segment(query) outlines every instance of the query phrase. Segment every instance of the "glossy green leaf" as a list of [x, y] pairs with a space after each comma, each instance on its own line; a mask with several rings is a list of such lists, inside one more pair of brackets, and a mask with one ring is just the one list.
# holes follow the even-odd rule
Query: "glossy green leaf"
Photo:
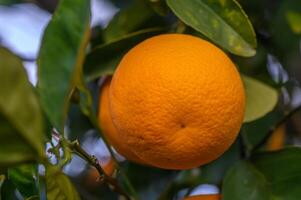
[[46, 168], [45, 176], [46, 180], [46, 188], [47, 200], [62, 200], [66, 199], [71, 200], [80, 200], [80, 198], [76, 190], [71, 182], [67, 176], [61, 172], [59, 168], [55, 166], [48, 165]]
[[301, 194], [300, 186], [301, 184], [301, 149], [296, 147], [291, 147], [278, 151], [259, 154], [252, 157], [251, 162], [243, 161], [231, 168], [226, 177], [223, 184], [223, 196], [225, 200], [240, 200], [243, 195], [245, 200], [269, 200], [273, 199], [286, 200], [294, 200], [299, 198]]
[[37, 197], [39, 196], [38, 181], [38, 171], [37, 164], [24, 164], [22, 165], [17, 167], [11, 168], [8, 170], [8, 179], [10, 179], [25, 199], [28, 198], [32, 198]]
[[239, 4], [234, 0], [184, 0], [167, 0], [167, 4], [178, 17], [185, 23], [201, 33], [220, 46], [234, 54], [247, 57], [254, 56], [256, 52], [255, 48], [257, 46], [255, 33], [249, 20]]
[[301, 12], [291, 11], [289, 11], [286, 13], [286, 17], [289, 24], [293, 32], [297, 34], [301, 34]]
[[278, 100], [278, 95], [276, 90], [269, 86], [255, 79], [246, 76], [242, 76], [242, 77], [244, 84], [246, 95], [246, 107], [244, 119], [244, 122], [250, 122], [264, 116], [265, 115], [269, 112], [272, 111], [276, 104]]
[[231, 168], [228, 172], [223, 183], [222, 192], [223, 200], [241, 200], [242, 198], [245, 200], [269, 200], [271, 195], [269, 189], [267, 181], [264, 176], [264, 175], [259, 172], [252, 164], [246, 161], [242, 161]]
[[151, 18], [154, 14], [153, 10], [150, 7], [145, 1], [137, 0], [139, 1], [134, 1], [134, 3], [128, 7], [124, 9], [121, 9], [114, 17], [110, 22], [104, 31], [103, 35], [104, 39], [106, 42], [110, 42], [120, 38], [135, 30], [141, 26], [146, 21]]
[[147, 29], [132, 33], [115, 41], [102, 45], [98, 46], [90, 52], [87, 56], [85, 63], [85, 74], [86, 78], [90, 81], [95, 79], [103, 75], [107, 75], [112, 74], [125, 53], [137, 44], [146, 39], [152, 36], [159, 34], [163, 32], [163, 30], [159, 28], [152, 29]]
[[21, 162], [35, 160], [44, 155], [43, 138], [43, 124], [41, 111], [38, 99], [32, 85], [29, 83], [25, 69], [23, 67], [20, 59], [4, 48], [0, 48], [0, 95], [0, 165], [12, 165]]
[[65, 121], [69, 105], [69, 99], [72, 91], [81, 80], [82, 70], [82, 65], [89, 35], [90, 15], [90, 0], [62, 0], [58, 7], [45, 31], [38, 59], [38, 76], [39, 80], [38, 84], [38, 88], [43, 108], [51, 123], [62, 133]]

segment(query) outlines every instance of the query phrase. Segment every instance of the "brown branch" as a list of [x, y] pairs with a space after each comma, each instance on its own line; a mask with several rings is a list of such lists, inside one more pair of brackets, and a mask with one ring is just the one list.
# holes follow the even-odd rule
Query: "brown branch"
[[72, 142], [70, 142], [68, 141], [69, 148], [75, 152], [73, 153], [75, 153], [85, 160], [91, 165], [96, 168], [100, 176], [100, 179], [105, 182], [106, 182], [113, 187], [113, 190], [124, 196], [127, 200], [131, 200], [131, 199], [127, 193], [120, 187], [117, 181], [113, 178], [107, 175], [106, 174], [100, 165], [97, 159], [94, 155], [90, 155], [80, 146], [78, 141], [76, 140]]

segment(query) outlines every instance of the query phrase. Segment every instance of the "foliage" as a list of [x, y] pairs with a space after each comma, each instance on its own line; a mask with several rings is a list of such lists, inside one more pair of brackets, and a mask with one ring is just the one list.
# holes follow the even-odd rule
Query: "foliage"
[[[38, 83], [36, 87], [29, 83], [21, 58], [5, 47], [0, 48], [0, 199], [100, 199], [118, 199], [118, 195], [129, 199], [181, 199], [200, 184], [213, 184], [219, 187], [224, 200], [234, 200], [243, 198], [247, 200], [296, 199], [300, 198], [301, 150], [294, 141], [300, 141], [300, 116], [298, 112], [301, 107], [295, 103], [296, 98], [294, 91], [300, 90], [300, 84], [296, 73], [300, 75], [301, 3], [297, 0], [280, 1], [216, 0], [109, 0], [121, 10], [115, 15], [106, 28], [90, 27], [91, 11], [89, 0], [61, 0], [45, 30], [37, 60], [38, 68]], [[162, 170], [125, 161], [118, 164], [116, 174], [112, 177], [105, 174], [96, 157], [88, 153], [74, 138], [84, 139], [92, 129], [98, 133], [97, 138], [106, 141], [102, 136], [96, 115], [96, 107], [99, 88], [96, 82], [108, 75], [112, 75], [123, 55], [136, 44], [152, 36], [170, 32], [190, 34], [209, 40], [224, 50], [236, 64], [245, 86], [247, 102], [244, 123], [238, 138], [232, 146], [223, 156], [208, 164], [195, 169], [179, 171]], [[96, 168], [98, 181], [91, 185], [85, 183], [85, 172], [71, 179], [65, 172], [71, 162], [79, 158], [83, 159], [89, 165]], [[264, 146], [276, 128], [289, 124], [286, 134], [285, 146], [279, 150], [270, 152]], [[17, 0], [0, 0], [0, 4], [6, 6], [27, 1]], [[107, 144], [105, 145], [112, 157], [116, 159], [114, 152]]]

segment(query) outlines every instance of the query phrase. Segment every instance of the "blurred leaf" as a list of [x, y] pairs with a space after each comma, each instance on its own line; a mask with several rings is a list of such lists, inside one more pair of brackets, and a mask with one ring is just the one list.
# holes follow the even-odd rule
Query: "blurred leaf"
[[48, 165], [46, 168], [45, 176], [46, 180], [46, 186], [47, 200], [56, 200], [61, 199], [76, 200], [80, 200], [80, 198], [76, 190], [71, 182], [67, 176], [61, 172], [59, 168], [55, 166]]
[[205, 165], [201, 167], [201, 174], [199, 178], [199, 183], [206, 183], [211, 184], [220, 185], [227, 171], [231, 166], [238, 161], [239, 161], [241, 152], [240, 151], [240, 147], [239, 142], [237, 139], [236, 142], [221, 156], [216, 160]]
[[128, 7], [118, 12], [110, 22], [104, 31], [103, 35], [104, 39], [106, 42], [110, 42], [120, 38], [135, 30], [141, 26], [147, 20], [151, 18], [154, 13], [152, 9], [151, 9], [149, 5], [147, 5], [146, 1], [136, 0]]
[[295, 147], [290, 147], [281, 150], [257, 155], [253, 156], [252, 159], [253, 162], [259, 171], [264, 175], [266, 179], [270, 184], [271, 189], [275, 196], [279, 198], [279, 199], [292, 200], [298, 199], [301, 195], [300, 184], [301, 186], [301, 148]]
[[39, 193], [37, 181], [38, 177], [38, 171], [37, 164], [25, 164], [14, 168], [10, 168], [8, 171], [8, 179], [10, 179], [25, 199], [28, 198], [33, 198], [33, 196], [38, 197]]
[[[148, 200], [158, 199], [158, 197], [163, 190], [165, 190], [167, 184], [171, 181], [175, 174], [175, 171], [169, 170], [165, 170], [157, 168], [141, 165], [136, 164], [131, 162], [128, 162], [126, 166], [124, 168], [125, 172], [136, 190], [139, 191], [139, 199]], [[138, 175], [141, 174], [145, 174], [147, 171], [147, 175]], [[123, 177], [118, 177], [121, 178]]]
[[239, 140], [236, 140], [234, 144], [221, 156], [218, 159], [198, 168], [193, 169], [189, 170], [183, 170], [179, 172], [174, 180], [170, 182], [170, 184], [166, 187], [164, 192], [161, 195], [160, 200], [167, 199], [172, 199], [174, 195], [182, 189], [188, 188], [192, 189], [197, 186], [201, 184], [211, 184], [220, 185], [223, 179], [225, 174], [228, 170], [235, 163], [240, 160], [240, 149]]
[[150, 37], [158, 34], [163, 32], [165, 30], [158, 28], [154, 28], [150, 29], [147, 29], [132, 33], [107, 44], [101, 45], [98, 46], [89, 53], [85, 61], [85, 74], [86, 78], [90, 81], [95, 79], [103, 75], [108, 75], [112, 74], [125, 53], [137, 44]]
[[245, 113], [244, 122], [250, 122], [261, 117], [265, 115], [269, 112], [272, 111], [276, 104], [278, 100], [278, 95], [276, 90], [269, 86], [255, 79], [246, 76], [242, 76], [242, 78], [244, 83], [246, 95], [246, 109]]
[[[288, 12], [301, 13], [301, 1], [297, 0], [288, 0], [284, 1], [279, 1], [277, 10], [273, 11], [272, 16], [273, 16], [269, 22], [269, 32], [272, 37], [267, 44], [266, 47], [280, 62], [285, 68], [290, 68], [293, 75], [295, 72], [291, 70], [295, 68], [299, 69], [299, 63], [301, 62], [300, 51], [300, 35], [293, 33], [291, 25], [288, 20], [287, 16]], [[300, 23], [300, 21], [296, 23]]]
[[262, 174], [250, 163], [246, 161], [241, 161], [232, 167], [227, 174], [223, 183], [223, 188], [222, 192], [223, 200], [242, 200], [242, 196], [244, 200], [267, 200], [272, 199], [270, 191], [267, 185], [268, 184], [263, 174]]
[[274, 111], [269, 113], [263, 117], [257, 120], [253, 121], [249, 123], [244, 123], [241, 129], [241, 134], [243, 134], [247, 143], [248, 144], [246, 144], [249, 150], [250, 150], [262, 141], [266, 136], [270, 130], [279, 120], [283, 118], [283, 113], [276, 110]]
[[165, 0], [147, 0], [150, 2], [150, 6], [154, 9], [155, 12], [162, 16], [166, 16], [168, 14], [169, 10], [168, 6], [167, 5]]
[[69, 99], [72, 91], [81, 80], [82, 70], [82, 64], [89, 35], [90, 15], [90, 0], [62, 0], [45, 31], [38, 60], [38, 88], [43, 108], [52, 124], [62, 133], [65, 121], [69, 105]]
[[251, 158], [253, 165], [250, 162], [244, 161], [236, 165], [229, 171], [223, 184], [223, 196], [225, 200], [240, 200], [243, 195], [245, 200], [264, 200], [277, 199], [294, 200], [299, 198], [301, 194], [300, 186], [301, 182], [301, 149], [296, 147], [291, 147], [278, 151], [260, 154], [256, 155]]
[[25, 1], [23, 0], [0, 0], [0, 5], [10, 5], [18, 3], [21, 3]]
[[38, 99], [31, 84], [29, 83], [25, 69], [23, 67], [20, 59], [4, 48], [0, 48], [0, 95], [0, 165], [10, 165], [26, 161], [35, 160], [44, 155], [43, 138], [43, 127], [41, 110], [39, 104]]
[[129, 5], [127, 4], [129, 4], [134, 0], [111, 0], [109, 1], [115, 5], [113, 6], [115, 6], [121, 9], [127, 6]]
[[256, 52], [256, 37], [252, 26], [245, 13], [237, 2], [233, 0], [222, 0], [218, 1], [208, 0], [191, 0], [187, 1], [179, 0], [167, 0], [167, 4], [178, 17], [185, 23], [203, 34], [211, 40], [232, 53], [238, 55], [247, 57], [254, 56]]
[[82, 136], [89, 130], [94, 129], [93, 125], [91, 123], [87, 117], [81, 112], [79, 107], [76, 105], [71, 105], [70, 110], [68, 116], [68, 122], [69, 120], [68, 126], [70, 130], [70, 134], [68, 138], [71, 140], [73, 140], [77, 139]]
[[0, 195], [0, 200], [16, 200], [19, 198], [17, 198], [15, 193], [16, 189], [14, 185], [10, 180], [6, 178], [3, 183], [0, 191], [1, 192]]
[[38, 196], [33, 196], [31, 197], [30, 197], [24, 200], [40, 200], [40, 197]]
[[3, 184], [3, 183], [5, 180], [5, 175], [0, 175], [0, 197], [1, 195], [1, 188]]
[[289, 24], [293, 32], [297, 34], [301, 34], [301, 11], [300, 13], [298, 12], [293, 11], [289, 11], [286, 13], [286, 17]]

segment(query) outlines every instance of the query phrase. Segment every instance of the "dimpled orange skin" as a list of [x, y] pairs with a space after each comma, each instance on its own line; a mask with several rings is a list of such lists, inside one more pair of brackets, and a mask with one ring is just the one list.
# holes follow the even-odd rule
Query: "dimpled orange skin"
[[99, 109], [99, 122], [101, 126], [103, 133], [108, 140], [110, 144], [114, 147], [116, 151], [125, 157], [129, 160], [136, 162], [143, 163], [138, 157], [134, 155], [131, 151], [121, 139], [119, 134], [113, 124], [109, 107], [109, 91], [111, 79], [111, 77], [107, 77], [100, 90]]
[[118, 131], [122, 133], [122, 139], [131, 149], [134, 154], [149, 164], [160, 168], [171, 169], [184, 169], [193, 168], [207, 163], [217, 158], [227, 150], [234, 141], [239, 131], [243, 120], [245, 104], [244, 88], [238, 72], [235, 66], [225, 53], [212, 44], [202, 39], [193, 36], [181, 34], [163, 34], [146, 40], [131, 49], [123, 58], [113, 76], [110, 89], [110, 106], [113, 122]]
[[182, 199], [185, 200], [220, 200], [221, 198], [222, 197], [218, 194], [211, 194], [209, 195], [200, 195], [192, 196]]

